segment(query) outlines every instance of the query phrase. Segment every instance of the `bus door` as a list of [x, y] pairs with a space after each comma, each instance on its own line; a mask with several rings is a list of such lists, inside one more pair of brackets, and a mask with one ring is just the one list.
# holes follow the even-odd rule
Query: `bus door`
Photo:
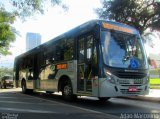
[[33, 67], [34, 73], [34, 89], [39, 89], [40, 88], [40, 84], [39, 73], [39, 59], [40, 61], [39, 57], [40, 58], [38, 54], [35, 54], [34, 57], [34, 69]]
[[93, 67], [94, 67], [95, 63], [95, 57], [97, 57], [97, 56], [94, 38], [93, 35], [87, 35], [85, 36], [79, 37], [78, 40], [78, 52], [77, 50], [78, 66], [77, 83], [78, 91], [88, 92], [92, 92], [92, 82], [93, 74], [95, 71]]

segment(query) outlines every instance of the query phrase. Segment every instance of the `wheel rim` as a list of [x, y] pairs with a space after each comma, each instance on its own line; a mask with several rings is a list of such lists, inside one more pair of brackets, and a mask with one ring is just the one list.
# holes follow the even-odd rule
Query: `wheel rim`
[[67, 95], [65, 96], [70, 95], [71, 95], [71, 87], [67, 85], [64, 87], [64, 95]]

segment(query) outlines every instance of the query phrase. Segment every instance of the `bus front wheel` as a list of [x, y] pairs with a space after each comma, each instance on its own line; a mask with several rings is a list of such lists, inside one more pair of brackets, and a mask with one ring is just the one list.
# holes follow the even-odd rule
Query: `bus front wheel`
[[63, 88], [62, 93], [62, 95], [65, 100], [72, 101], [75, 99], [76, 99], [76, 95], [73, 95], [73, 91], [71, 83], [69, 81], [67, 82], [66, 83]]

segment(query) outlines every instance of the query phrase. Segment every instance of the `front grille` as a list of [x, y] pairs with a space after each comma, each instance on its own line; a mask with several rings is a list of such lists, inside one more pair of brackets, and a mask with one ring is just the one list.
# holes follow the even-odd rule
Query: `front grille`
[[114, 73], [117, 77], [122, 78], [126, 78], [139, 79], [143, 78], [147, 75], [145, 73], [137, 72], [125, 72], [119, 71]]
[[141, 85], [120, 85], [123, 86], [127, 87], [130, 86], [143, 86]]
[[138, 85], [143, 84], [143, 79], [120, 79], [118, 80], [119, 84], [124, 85], [126, 85], [129, 84], [127, 85], [132, 84], [130, 85], [134, 84]]

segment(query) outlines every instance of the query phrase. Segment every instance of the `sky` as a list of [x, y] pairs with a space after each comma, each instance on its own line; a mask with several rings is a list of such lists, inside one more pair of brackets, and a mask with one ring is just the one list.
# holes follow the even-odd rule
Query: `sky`
[[58, 6], [50, 8], [48, 8], [47, 13], [46, 11], [44, 15], [36, 15], [24, 22], [21, 21], [23, 20], [17, 19], [14, 25], [13, 25], [20, 34], [20, 36], [17, 35], [16, 40], [15, 42], [11, 44], [12, 48], [11, 46], [10, 50], [12, 53], [12, 55], [3, 57], [0, 57], [0, 66], [8, 67], [12, 67], [13, 66], [14, 58], [18, 55], [25, 52], [26, 46], [25, 47], [26, 39], [26, 34], [27, 32], [40, 33], [42, 37], [42, 43], [43, 43], [59, 35], [64, 33], [73, 28], [87, 21], [98, 18], [94, 11], [94, 9], [101, 6], [100, 0], [80, 0], [82, 1], [76, 0], [63, 0], [63, 1], [69, 8], [69, 10], [68, 11], [64, 11], [63, 9]]
[[[21, 21], [23, 20], [17, 19], [16, 21], [13, 25], [19, 33], [20, 35], [19, 37], [17, 34], [16, 41], [10, 45], [13, 46], [9, 49], [12, 53], [12, 55], [3, 57], [0, 57], [0, 67], [13, 67], [14, 58], [20, 54], [24, 53], [26, 49], [25, 42], [26, 44], [26, 34], [27, 32], [40, 33], [42, 37], [42, 43], [43, 43], [73, 28], [87, 21], [94, 19], [98, 19], [97, 15], [95, 13], [94, 9], [100, 7], [101, 7], [101, 0], [80, 0], [82, 1], [76, 0], [63, 0], [69, 8], [68, 12], [63, 10], [63, 9], [58, 6], [52, 8], [48, 8], [48, 11], [43, 15], [36, 15], [24, 22]], [[153, 43], [155, 47], [154, 49], [150, 47], [146, 46], [147, 48], [147, 52], [148, 54], [153, 52], [158, 54], [160, 51], [160, 42], [156, 42], [158, 41], [156, 39]]]

